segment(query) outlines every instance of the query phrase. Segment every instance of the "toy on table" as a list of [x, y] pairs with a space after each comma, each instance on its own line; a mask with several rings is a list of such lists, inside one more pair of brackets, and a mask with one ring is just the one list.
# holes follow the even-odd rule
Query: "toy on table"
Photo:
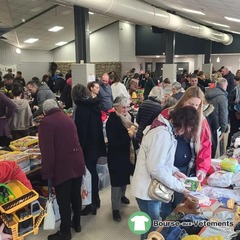
[[0, 184], [0, 204], [4, 204], [10, 201], [11, 201], [16, 198], [12, 191], [11, 190], [8, 186], [4, 184]]
[[230, 171], [231, 172], [235, 173], [239, 171], [239, 165], [237, 160], [232, 158], [224, 158], [220, 164], [222, 170]]

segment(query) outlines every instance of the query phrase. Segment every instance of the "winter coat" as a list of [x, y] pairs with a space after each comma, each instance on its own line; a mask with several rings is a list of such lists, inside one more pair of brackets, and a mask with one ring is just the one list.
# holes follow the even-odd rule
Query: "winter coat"
[[33, 117], [35, 117], [42, 114], [43, 113], [42, 108], [42, 104], [43, 104], [45, 100], [50, 99], [55, 99], [55, 95], [54, 94], [50, 89], [46, 83], [42, 83], [40, 87], [38, 89], [36, 96], [37, 102], [39, 109], [35, 112], [33, 113]]
[[85, 163], [83, 153], [78, 139], [77, 130], [73, 120], [66, 115], [59, 109], [55, 108], [48, 111], [46, 115], [43, 119], [39, 127], [39, 146], [41, 151], [42, 159], [42, 174], [44, 179], [52, 179], [53, 186], [56, 186], [60, 184], [65, 182], [70, 179], [79, 177], [85, 174]]
[[138, 113], [136, 120], [139, 126], [136, 134], [136, 139], [140, 144], [142, 139], [143, 134], [143, 130], [144, 130], [146, 126], [151, 125], [154, 119], [158, 116], [161, 111], [161, 106], [160, 102], [155, 101], [153, 98], [149, 97], [149, 99], [143, 101], [139, 108]]
[[16, 105], [13, 101], [6, 96], [4, 94], [0, 93], [0, 137], [3, 136], [10, 136], [10, 131], [8, 121], [10, 119], [14, 112], [17, 106]]
[[29, 128], [32, 124], [32, 118], [33, 120], [32, 114], [28, 101], [25, 99], [21, 99], [15, 100], [14, 98], [13, 102], [17, 105], [17, 107], [14, 112], [10, 122], [10, 129], [13, 130], [25, 130]]
[[60, 97], [60, 101], [61, 101], [65, 104], [65, 108], [67, 109], [71, 108], [73, 104], [72, 103], [71, 90], [72, 92], [72, 82], [69, 78], [66, 82], [66, 83]]
[[133, 195], [137, 198], [144, 200], [152, 200], [148, 195], [148, 188], [151, 181], [151, 177], [159, 181], [164, 184], [168, 187], [178, 192], [183, 192], [184, 188], [184, 183], [179, 181], [173, 174], [179, 169], [174, 166], [174, 159], [177, 142], [174, 137], [170, 124], [163, 116], [159, 115], [158, 119], [167, 126], [159, 126], [150, 130], [150, 125], [144, 130], [144, 134], [137, 158], [136, 166], [133, 177], [131, 183], [131, 191]]
[[[196, 171], [201, 170], [205, 173], [207, 173], [210, 167], [211, 163], [211, 131], [207, 121], [205, 117], [202, 122], [202, 127], [200, 137], [200, 141], [201, 147], [199, 151], [196, 156], [195, 163]], [[168, 111], [171, 109], [165, 109], [160, 113], [166, 118], [168, 118], [170, 112]]]
[[106, 129], [108, 141], [108, 155], [107, 153], [109, 171], [110, 175], [111, 182], [111, 186], [116, 187], [122, 186], [126, 185], [130, 183], [130, 176], [133, 172], [133, 166], [130, 161], [130, 143], [131, 139], [128, 134], [127, 130], [123, 124], [119, 116], [117, 116], [115, 112], [112, 112], [109, 117], [106, 124]]
[[103, 134], [103, 127], [101, 117], [101, 111], [99, 105], [101, 101], [97, 98], [91, 98], [80, 101], [76, 102], [75, 121], [76, 126], [79, 140], [83, 150], [85, 156], [90, 154], [90, 152], [98, 158], [98, 157], [106, 155], [106, 151], [104, 139]]
[[155, 84], [152, 79], [153, 78], [150, 78], [146, 79], [146, 80], [144, 88], [144, 92], [143, 96], [144, 94], [144, 99], [148, 99], [148, 96], [152, 89], [155, 85]]
[[180, 100], [181, 98], [184, 94], [184, 92], [181, 92], [181, 91], [171, 96], [177, 100]]
[[228, 105], [227, 92], [220, 87], [221, 86], [216, 86], [216, 88], [210, 89], [206, 92], [205, 97], [208, 102], [214, 106], [214, 113], [217, 117], [216, 127], [219, 128], [220, 126], [220, 131], [223, 133], [227, 131], [228, 127]]
[[223, 78], [227, 79], [228, 84], [227, 89], [226, 91], [230, 94], [234, 88], [234, 77], [235, 77], [233, 73], [230, 71], [229, 70], [228, 74], [223, 76]]

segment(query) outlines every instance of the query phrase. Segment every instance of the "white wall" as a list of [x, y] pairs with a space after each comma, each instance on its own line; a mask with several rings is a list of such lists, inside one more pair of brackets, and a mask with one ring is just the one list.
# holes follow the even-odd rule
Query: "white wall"
[[75, 52], [75, 42], [73, 42], [58, 48], [52, 51], [51, 50], [53, 57], [53, 61], [56, 62], [74, 62], [76, 61]]
[[[239, 68], [240, 70], [240, 54], [236, 54], [234, 55], [212, 55], [211, 58], [211, 62], [213, 65], [213, 66], [215, 69], [216, 70], [220, 69], [223, 66], [225, 66], [229, 68], [234, 75]], [[219, 57], [220, 58], [220, 62], [217, 62], [217, 58]]]
[[2, 41], [0, 41], [0, 63], [3, 65], [17, 65], [17, 71], [22, 71], [24, 77], [26, 81], [30, 81], [33, 76], [39, 77], [41, 79], [44, 74], [48, 72], [49, 62], [53, 61], [52, 53], [50, 51], [32, 50], [21, 49], [21, 54], [17, 54], [16, 51], [16, 47]]
[[101, 29], [101, 30], [95, 32], [90, 35], [90, 61], [93, 62], [118, 62], [120, 61], [119, 52], [119, 22], [110, 25]]

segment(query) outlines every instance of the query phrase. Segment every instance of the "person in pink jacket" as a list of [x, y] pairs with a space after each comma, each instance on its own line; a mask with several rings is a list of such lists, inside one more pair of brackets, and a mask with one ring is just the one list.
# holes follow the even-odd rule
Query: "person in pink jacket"
[[[187, 106], [192, 106], [196, 108], [199, 114], [200, 118], [200, 123], [198, 126], [198, 132], [197, 137], [195, 141], [188, 141], [180, 136], [176, 136], [177, 142], [177, 148], [175, 153], [175, 157], [174, 166], [180, 169], [180, 171], [188, 176], [196, 176], [201, 183], [203, 181], [210, 167], [211, 161], [211, 131], [206, 118], [203, 116], [203, 112], [204, 94], [199, 87], [189, 87], [186, 91], [182, 97], [175, 106], [164, 110], [160, 113], [166, 118], [168, 118], [170, 111], [174, 109], [178, 109]], [[175, 193], [174, 201], [170, 203], [166, 204], [162, 204], [161, 211], [161, 216], [164, 220], [176, 207], [184, 198], [183, 194]]]

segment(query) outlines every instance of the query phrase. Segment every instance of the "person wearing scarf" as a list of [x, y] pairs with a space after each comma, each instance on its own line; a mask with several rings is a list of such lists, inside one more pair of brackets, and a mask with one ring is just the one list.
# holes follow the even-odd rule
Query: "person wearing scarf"
[[131, 202], [125, 196], [126, 189], [126, 185], [130, 184], [130, 175], [133, 174], [135, 159], [135, 153], [134, 148], [132, 142], [135, 134], [136, 128], [131, 120], [131, 116], [128, 112], [129, 108], [128, 104], [129, 102], [127, 98], [120, 96], [115, 98], [113, 105], [116, 111], [111, 113], [106, 124], [106, 129], [108, 141], [108, 164], [111, 182], [111, 196], [113, 215], [113, 220], [119, 222], [121, 221], [121, 217], [120, 213], [121, 203], [128, 204]]

